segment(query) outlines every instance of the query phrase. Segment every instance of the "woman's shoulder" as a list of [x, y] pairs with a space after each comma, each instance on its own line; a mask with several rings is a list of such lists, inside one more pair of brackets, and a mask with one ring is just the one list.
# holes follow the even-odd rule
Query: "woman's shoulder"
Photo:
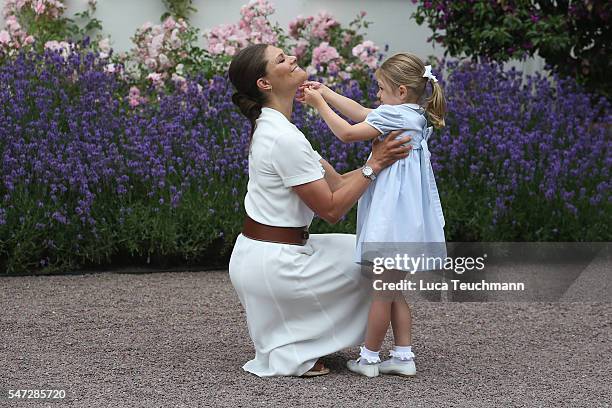
[[277, 130], [288, 129], [291, 127], [291, 123], [287, 119], [282, 113], [273, 109], [264, 107], [261, 111], [260, 115], [256, 121], [256, 127], [255, 131], [260, 133], [265, 132], [270, 132], [275, 133]]
[[270, 134], [273, 136], [283, 132], [301, 133], [284, 115], [284, 114], [274, 109], [263, 107], [260, 115], [256, 122], [256, 127], [255, 132]]
[[311, 158], [314, 151], [310, 143], [302, 132], [294, 125], [281, 113], [265, 107], [262, 111], [262, 115], [258, 118], [252, 142], [251, 151], [264, 162], [275, 163], [280, 161], [293, 160], [299, 161], [304, 157]]

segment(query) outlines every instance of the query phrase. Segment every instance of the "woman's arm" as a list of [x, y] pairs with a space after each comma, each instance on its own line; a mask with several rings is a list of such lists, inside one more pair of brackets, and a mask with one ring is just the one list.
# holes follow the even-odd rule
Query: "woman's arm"
[[[326, 178], [293, 187], [294, 190], [306, 205], [310, 208], [320, 217], [330, 223], [335, 224], [347, 213], [369, 186], [371, 180], [363, 176], [359, 168], [344, 175], [340, 175], [330, 166], [324, 167], [327, 173], [328, 168], [334, 171], [328, 176], [326, 172]], [[397, 132], [393, 132], [382, 142], [375, 139], [373, 146], [372, 156], [367, 163], [377, 175], [384, 168], [398, 160], [407, 157], [412, 146], [402, 146], [402, 144], [408, 142], [410, 138], [395, 139]]]
[[343, 174], [339, 174], [324, 158], [319, 161], [325, 170], [325, 180], [329, 186], [330, 190], [333, 192], [339, 190], [350, 176], [350, 174], [356, 172], [361, 173], [361, 168], [353, 170], [350, 172]]
[[336, 136], [342, 141], [347, 143], [350, 142], [370, 140], [380, 135], [379, 131], [365, 122], [352, 125], [343, 119], [331, 109], [319, 91], [308, 88], [304, 88], [304, 102], [316, 109]]
[[[320, 163], [323, 167], [325, 171], [325, 180], [329, 186], [330, 190], [333, 192], [337, 191], [341, 187], [349, 180], [351, 179], [353, 173], [357, 173], [361, 174], [361, 168], [356, 169], [351, 171], [344, 174], [339, 174], [334, 168], [331, 164], [324, 159], [320, 159]], [[399, 137], [405, 130], [399, 130], [391, 132], [391, 136], [395, 137]], [[411, 137], [407, 137], [407, 141], [411, 140]]]
[[372, 109], [366, 108], [361, 105], [357, 102], [351, 99], [337, 93], [329, 88], [325, 85], [315, 81], [307, 81], [299, 87], [303, 91], [306, 87], [318, 90], [326, 101], [331, 105], [337, 109], [344, 115], [355, 122], [363, 122]]

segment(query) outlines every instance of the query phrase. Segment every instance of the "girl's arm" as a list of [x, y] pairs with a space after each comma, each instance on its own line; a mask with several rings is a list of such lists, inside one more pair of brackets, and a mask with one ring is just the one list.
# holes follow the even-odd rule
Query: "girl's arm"
[[350, 142], [370, 140], [380, 135], [379, 131], [365, 122], [354, 125], [349, 124], [331, 109], [319, 91], [308, 88], [304, 88], [304, 101], [309, 105], [315, 108], [323, 118], [334, 134], [342, 141], [347, 143]]
[[299, 87], [303, 90], [305, 87], [318, 90], [326, 101], [341, 112], [341, 113], [355, 122], [363, 122], [372, 109], [366, 108], [355, 101], [337, 93], [329, 88], [325, 85], [315, 81], [307, 81]]

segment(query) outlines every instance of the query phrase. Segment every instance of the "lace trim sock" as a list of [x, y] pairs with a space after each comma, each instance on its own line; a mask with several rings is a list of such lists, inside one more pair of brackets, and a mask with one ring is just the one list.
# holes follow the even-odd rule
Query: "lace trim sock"
[[404, 364], [408, 363], [416, 356], [412, 353], [411, 346], [394, 346], [393, 350], [389, 351], [391, 358], [392, 356], [393, 363], [400, 364]]
[[380, 362], [379, 353], [379, 351], [372, 351], [363, 346], [360, 347], [360, 352], [359, 363], [360, 365], [375, 364]]

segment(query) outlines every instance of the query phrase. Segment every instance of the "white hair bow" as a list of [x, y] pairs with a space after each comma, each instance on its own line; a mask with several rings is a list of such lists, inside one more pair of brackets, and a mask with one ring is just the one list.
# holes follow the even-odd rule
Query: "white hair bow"
[[424, 78], [427, 78], [435, 83], [439, 81], [437, 79], [432, 73], [432, 66], [430, 65], [426, 65], [425, 68], [425, 72], [423, 75]]

